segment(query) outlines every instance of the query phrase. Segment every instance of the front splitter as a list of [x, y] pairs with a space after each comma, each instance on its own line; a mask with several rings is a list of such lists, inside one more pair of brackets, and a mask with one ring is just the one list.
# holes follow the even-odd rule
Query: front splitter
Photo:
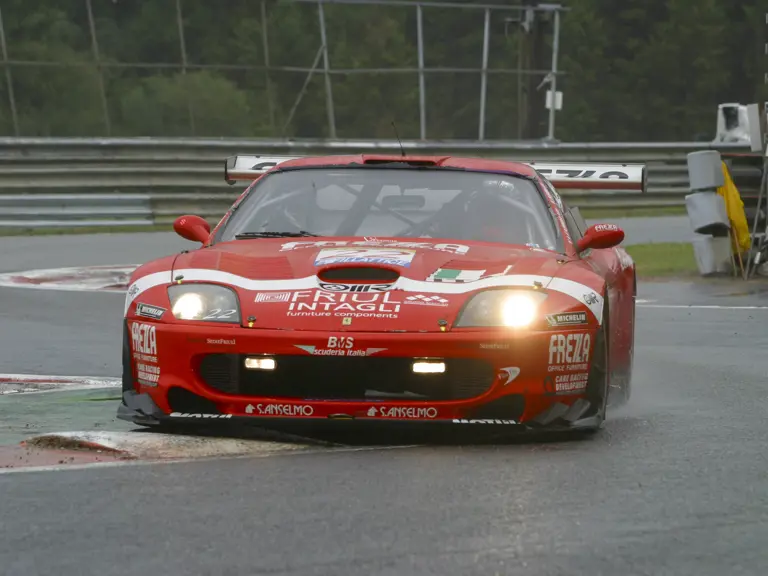
[[[193, 426], [219, 428], [219, 429], [248, 426], [286, 430], [290, 428], [304, 430], [351, 427], [371, 429], [404, 428], [449, 427], [454, 429], [467, 428], [481, 428], [505, 429], [511, 431], [552, 431], [585, 430], [598, 429], [602, 423], [602, 417], [585, 417], [568, 419], [567, 414], [573, 407], [562, 405], [565, 410], [547, 411], [540, 420], [521, 423], [511, 419], [432, 419], [428, 420], [361, 417], [347, 414], [337, 414], [322, 418], [304, 417], [243, 416], [227, 414], [164, 413], [153, 401], [149, 395], [129, 391], [124, 393], [123, 401], [118, 411], [118, 418], [140, 425], [150, 426]], [[586, 407], [579, 410], [581, 416]]]

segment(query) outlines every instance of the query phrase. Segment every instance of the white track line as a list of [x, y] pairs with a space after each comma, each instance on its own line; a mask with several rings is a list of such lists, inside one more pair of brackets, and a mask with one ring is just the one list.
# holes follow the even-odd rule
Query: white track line
[[[0, 374], [0, 396], [14, 394], [31, 394], [65, 390], [79, 390], [109, 388], [119, 388], [122, 380], [118, 378], [79, 376], [44, 375], [22, 374]], [[36, 386], [45, 388], [37, 390]], [[32, 387], [27, 389], [28, 385]]]
[[33, 290], [66, 291], [64, 292], [96, 292], [104, 294], [115, 294], [124, 295], [127, 291], [123, 289], [94, 288], [87, 284], [69, 284], [65, 285], [49, 284], [33, 285], [35, 284], [10, 283], [0, 280], [0, 287], [7, 288], [13, 288]]
[[[131, 274], [139, 266], [135, 264], [121, 264], [117, 265], [87, 266], [65, 268], [39, 269], [5, 273], [0, 274], [0, 287], [7, 287], [45, 290], [110, 292], [124, 294], [127, 289], [127, 283]], [[24, 282], [23, 278], [30, 279], [47, 279], [38, 284]], [[108, 288], [122, 282], [126, 284], [125, 289]]]
[[740, 306], [718, 305], [675, 305], [653, 304], [638, 304], [637, 307], [642, 308], [674, 309], [711, 309], [734, 310], [768, 310], [768, 306]]

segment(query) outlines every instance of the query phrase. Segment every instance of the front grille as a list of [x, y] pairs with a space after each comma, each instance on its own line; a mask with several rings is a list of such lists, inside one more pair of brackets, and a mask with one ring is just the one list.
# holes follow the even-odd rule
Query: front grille
[[183, 388], [173, 386], [170, 388], [167, 394], [167, 400], [172, 412], [177, 412], [199, 414], [216, 414], [220, 412], [215, 404], [211, 401], [189, 391]]
[[295, 399], [340, 400], [365, 400], [380, 399], [439, 401], [467, 399], [481, 395], [491, 387], [495, 375], [492, 363], [477, 359], [445, 359], [446, 371], [441, 374], [414, 374], [411, 369], [414, 358], [399, 358], [321, 357], [284, 355], [275, 357], [277, 366], [274, 371], [249, 370], [244, 367], [245, 355], [214, 354], [203, 357], [198, 373], [208, 386], [227, 394]]
[[239, 355], [231, 354], [216, 354], [204, 356], [200, 366], [200, 375], [205, 382], [210, 386], [224, 393], [237, 394], [239, 391], [239, 376], [238, 371], [241, 364]]

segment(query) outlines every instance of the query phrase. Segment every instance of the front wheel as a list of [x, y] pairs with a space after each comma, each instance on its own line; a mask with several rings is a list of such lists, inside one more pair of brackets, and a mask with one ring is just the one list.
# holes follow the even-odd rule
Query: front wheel
[[597, 332], [594, 347], [593, 359], [587, 383], [586, 396], [591, 405], [588, 413], [598, 419], [594, 430], [600, 429], [606, 417], [609, 392], [609, 340], [607, 336], [608, 332], [608, 311], [606, 307], [603, 314], [604, 321]]

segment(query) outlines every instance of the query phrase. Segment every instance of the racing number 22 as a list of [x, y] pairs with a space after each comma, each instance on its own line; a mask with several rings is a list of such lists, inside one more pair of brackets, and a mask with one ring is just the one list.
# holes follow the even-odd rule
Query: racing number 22
[[229, 318], [236, 313], [235, 309], [224, 310], [222, 309], [212, 309], [207, 315], [203, 317], [203, 320], [212, 320], [225, 319]]

